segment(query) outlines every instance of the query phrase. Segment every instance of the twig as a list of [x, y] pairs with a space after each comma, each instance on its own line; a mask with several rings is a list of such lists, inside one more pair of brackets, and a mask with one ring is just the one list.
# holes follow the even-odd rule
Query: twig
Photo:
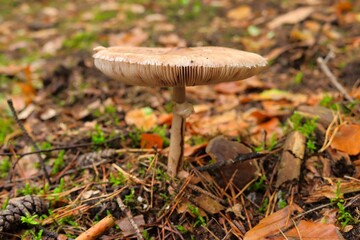
[[347, 92], [343, 86], [339, 83], [337, 79], [332, 73], [328, 67], [324, 59], [320, 57], [317, 58], [317, 63], [318, 63], [321, 69], [324, 73], [330, 80], [333, 85], [342, 93], [347, 100], [352, 101], [354, 100]]
[[119, 196], [116, 199], [119, 206], [122, 211], [125, 212], [126, 215], [129, 221], [133, 227], [136, 233], [137, 239], [142, 240], [144, 239], [140, 231], [140, 230], [134, 220], [131, 212], [130, 211], [123, 202]]
[[95, 240], [99, 236], [109, 229], [115, 225], [115, 220], [112, 215], [108, 215], [100, 221], [76, 238], [75, 240]]
[[[36, 143], [31, 137], [26, 130], [24, 126], [20, 120], [19, 119], [16, 112], [11, 99], [8, 99], [7, 102], [10, 109], [17, 124], [21, 130], [28, 142], [33, 146], [36, 151], [40, 151], [40, 150]], [[41, 156], [40, 153], [37, 153], [36, 155], [47, 180], [49, 184], [50, 185], [51, 185], [51, 181], [45, 165], [44, 160]]]
[[251, 153], [241, 154], [236, 157], [235, 159], [231, 159], [227, 161], [216, 162], [216, 163], [208, 165], [197, 167], [196, 169], [201, 172], [204, 171], [215, 170], [220, 168], [223, 166], [233, 164], [237, 162], [240, 162], [257, 158], [262, 157], [266, 155], [265, 153], [261, 153], [253, 152]]
[[[35, 154], [40, 153], [44, 153], [56, 151], [61, 150], [75, 149], [78, 148], [92, 146], [103, 145], [107, 143], [115, 140], [119, 138], [120, 137], [117, 137], [107, 140], [103, 143], [86, 143], [63, 146], [60, 146], [48, 149], [38, 150], [24, 153], [16, 154], [17, 155], [21, 158], [27, 155]], [[120, 149], [117, 151], [122, 152], [152, 152], [155, 150], [153, 149]], [[13, 153], [0, 153], [0, 156], [13, 156]]]

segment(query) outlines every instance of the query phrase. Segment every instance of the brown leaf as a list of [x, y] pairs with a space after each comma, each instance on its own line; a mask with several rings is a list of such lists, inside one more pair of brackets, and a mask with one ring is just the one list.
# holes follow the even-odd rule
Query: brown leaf
[[[320, 240], [329, 239], [333, 240], [342, 239], [344, 238], [339, 237], [336, 226], [333, 224], [329, 224], [312, 222], [303, 220], [301, 220], [298, 225], [287, 232], [284, 234], [290, 239], [294, 239], [294, 240], [298, 239], [307, 240]], [[277, 238], [271, 238], [274, 239], [284, 239], [284, 236], [280, 236]]]
[[295, 24], [300, 22], [304, 20], [314, 12], [314, 8], [312, 7], [302, 7], [297, 9], [296, 9], [285, 14], [279, 16], [271, 21], [267, 24], [268, 28], [273, 29], [274, 29], [281, 26], [285, 24]]
[[147, 111], [146, 109], [148, 108], [144, 108], [140, 109], [135, 109], [128, 112], [127, 113], [125, 117], [125, 122], [130, 125], [135, 125], [136, 127], [145, 131], [149, 131], [150, 130], [155, 126], [157, 122], [157, 118], [155, 115], [152, 111]]
[[278, 177], [276, 182], [276, 186], [278, 187], [285, 182], [288, 181], [299, 178], [301, 166], [305, 151], [305, 143], [306, 139], [304, 135], [298, 131], [294, 131], [288, 135], [285, 143], [283, 149], [283, 151], [278, 169]]
[[109, 35], [109, 45], [113, 45], [114, 46], [118, 45], [125, 46], [138, 46], [140, 45], [148, 39], [148, 33], [144, 32], [141, 28], [135, 28], [130, 31], [125, 33]]
[[246, 5], [243, 5], [231, 10], [227, 13], [227, 17], [234, 20], [243, 20], [248, 18], [252, 16], [252, 11], [250, 7]]
[[244, 240], [256, 240], [263, 239], [269, 235], [273, 235], [279, 233], [281, 229], [282, 230], [292, 225], [292, 221], [288, 217], [296, 211], [301, 212], [303, 211], [298, 205], [294, 204], [292, 206], [288, 206], [276, 212], [261, 220], [258, 225], [257, 225], [248, 231], [245, 235]]
[[220, 212], [220, 211], [224, 209], [224, 205], [223, 207], [219, 202], [208, 196], [203, 194], [200, 195], [193, 199], [194, 201], [198, 206], [206, 211], [211, 214], [215, 214]]
[[339, 193], [344, 194], [356, 192], [360, 192], [360, 183], [357, 181], [349, 181], [345, 182], [345, 180], [341, 180], [340, 186], [338, 188], [337, 183], [338, 179], [330, 179], [329, 177], [328, 181], [330, 181], [330, 185], [328, 182], [326, 185], [320, 186], [315, 186], [313, 190], [309, 193], [309, 197], [306, 200], [307, 203], [316, 202], [325, 198], [332, 199], [336, 198], [337, 197]]
[[332, 149], [333, 148], [349, 154], [350, 155], [356, 155], [360, 153], [360, 125], [356, 124], [348, 124], [350, 125], [345, 125], [340, 127], [331, 144]]
[[[116, 221], [116, 223], [119, 227], [121, 230], [123, 235], [126, 237], [136, 234], [136, 231], [131, 223], [127, 217], [125, 217], [121, 219]], [[143, 227], [140, 226], [145, 225], [144, 215], [138, 215], [134, 217], [133, 218], [133, 219], [136, 225], [139, 227], [140, 231], [142, 231]]]
[[155, 147], [161, 149], [163, 146], [163, 140], [158, 134], [142, 133], [141, 136], [141, 148], [150, 148]]

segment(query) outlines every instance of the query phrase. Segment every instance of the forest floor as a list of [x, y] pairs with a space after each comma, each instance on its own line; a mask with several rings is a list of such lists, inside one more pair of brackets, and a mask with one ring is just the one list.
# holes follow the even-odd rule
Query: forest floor
[[[0, 148], [0, 239], [75, 239], [91, 227], [105, 222], [104, 230], [91, 231], [101, 239], [357, 239], [360, 234], [360, 1], [282, 0], [255, 1], [207, 0], [152, 0], [14, 1], [1, 2], [0, 13]], [[186, 121], [185, 164], [174, 182], [166, 173], [172, 107], [169, 89], [128, 86], [108, 78], [95, 68], [92, 57], [93, 47], [104, 46], [189, 47], [202, 46], [224, 46], [258, 53], [269, 60], [269, 68], [257, 76], [242, 81], [187, 88], [188, 101], [194, 105], [195, 111]]]

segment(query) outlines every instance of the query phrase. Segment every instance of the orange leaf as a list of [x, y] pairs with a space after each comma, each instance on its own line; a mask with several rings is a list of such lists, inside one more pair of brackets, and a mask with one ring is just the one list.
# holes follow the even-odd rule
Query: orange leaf
[[335, 136], [331, 144], [332, 149], [333, 148], [349, 154], [350, 155], [356, 155], [360, 153], [360, 125], [355, 124], [351, 124], [349, 125], [345, 125], [340, 127], [338, 132]]
[[273, 235], [279, 233], [281, 229], [283, 229], [289, 227], [288, 225], [292, 225], [292, 221], [289, 218], [290, 215], [296, 211], [302, 212], [303, 211], [298, 205], [294, 204], [292, 206], [288, 206], [276, 212], [261, 220], [258, 225], [257, 225], [250, 230], [245, 234], [244, 240], [252, 240], [265, 239], [266, 236]]
[[125, 114], [125, 122], [130, 125], [135, 125], [137, 128], [142, 129], [145, 131], [149, 131], [150, 130], [155, 126], [157, 122], [157, 118], [151, 108], [144, 108], [140, 109], [137, 109], [131, 110]]
[[[334, 240], [341, 239], [337, 233], [335, 224], [329, 224], [319, 223], [302, 220], [301, 220], [299, 224], [298, 223], [297, 228], [293, 228], [284, 234], [290, 239], [317, 240], [330, 239]], [[279, 236], [274, 238], [270, 238], [273, 240], [277, 240], [284, 239], [284, 236]]]
[[141, 148], [150, 148], [154, 147], [161, 148], [163, 147], [163, 141], [161, 137], [157, 134], [142, 133], [141, 138]]

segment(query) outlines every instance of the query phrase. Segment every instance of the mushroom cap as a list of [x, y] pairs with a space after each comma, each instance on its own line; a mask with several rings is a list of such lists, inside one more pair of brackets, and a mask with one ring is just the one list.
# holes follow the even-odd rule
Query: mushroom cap
[[251, 77], [265, 69], [267, 65], [266, 59], [257, 54], [223, 47], [204, 47], [182, 48], [157, 48], [135, 47], [98, 47], [93, 50], [96, 52], [93, 56], [95, 60], [95, 66], [110, 78], [118, 80], [126, 84], [144, 86], [160, 87], [169, 86], [188, 86], [214, 84], [217, 83], [235, 81]]

